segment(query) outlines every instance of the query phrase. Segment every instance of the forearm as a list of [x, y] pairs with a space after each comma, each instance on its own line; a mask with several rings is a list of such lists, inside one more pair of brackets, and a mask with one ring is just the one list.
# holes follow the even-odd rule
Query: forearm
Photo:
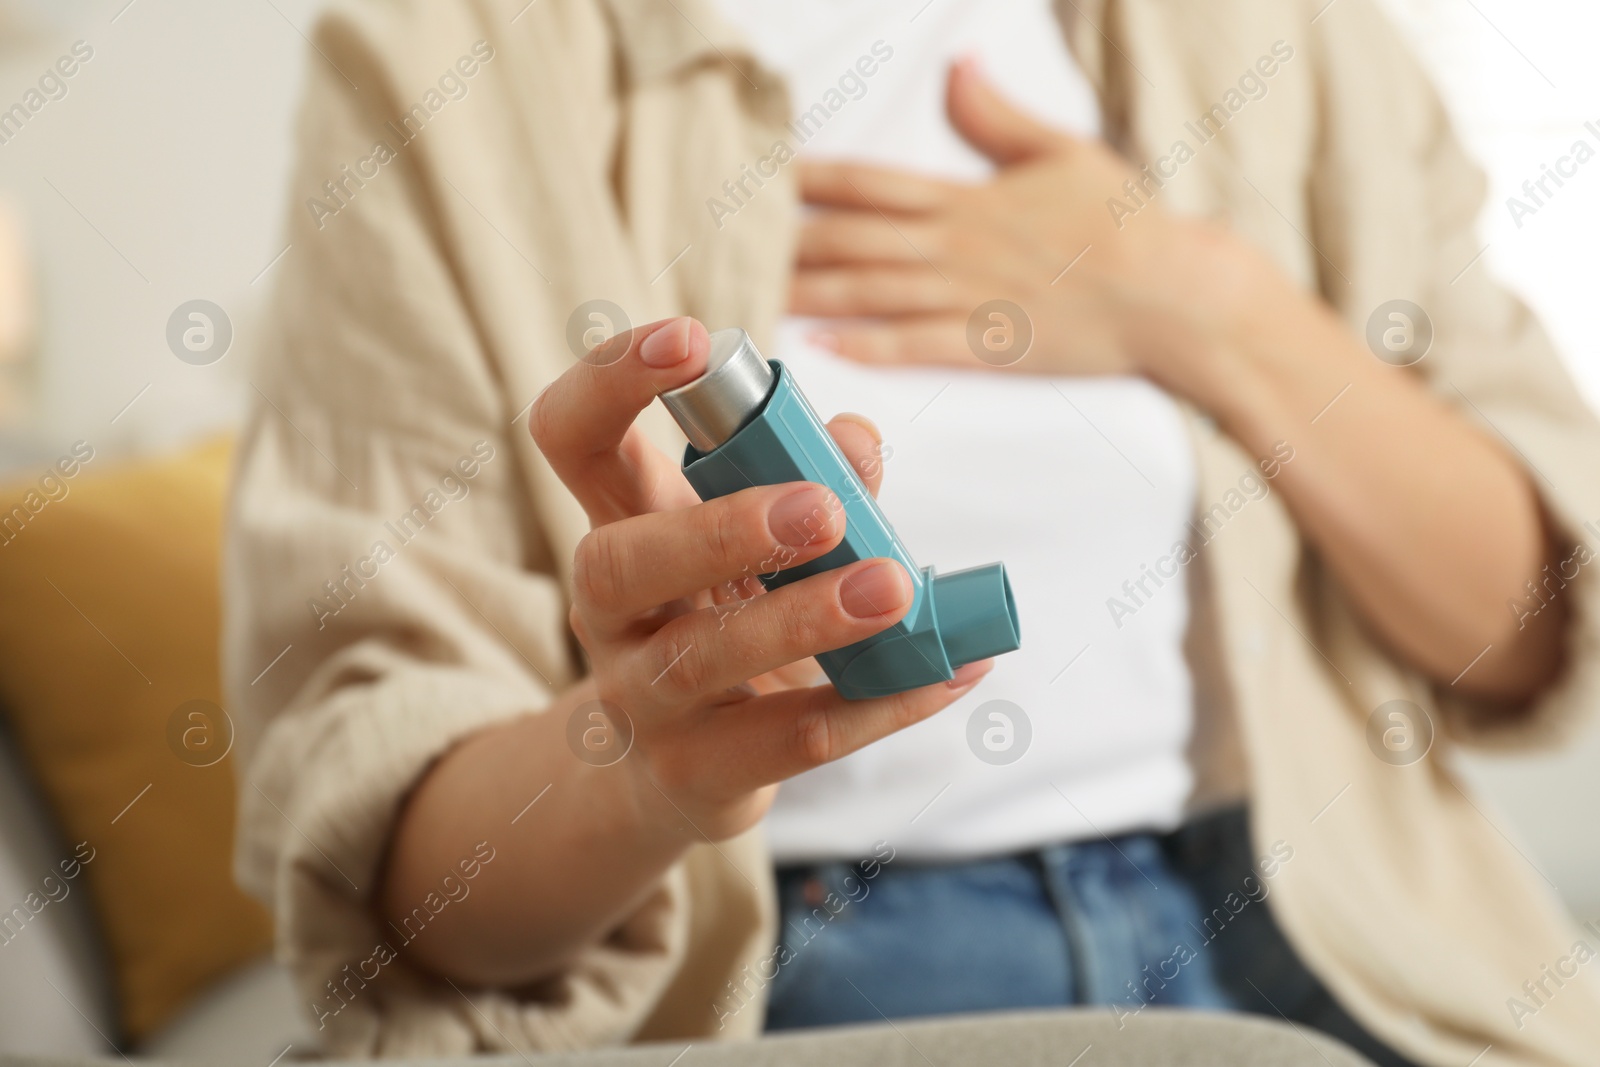
[[596, 943], [635, 909], [687, 847], [683, 836], [654, 828], [623, 763], [597, 768], [577, 759], [567, 746], [566, 726], [573, 709], [594, 696], [589, 683], [581, 683], [543, 712], [474, 734], [440, 759], [423, 779], [402, 810], [395, 829], [384, 881], [375, 904], [383, 921], [401, 924], [476, 845], [485, 840], [495, 849], [495, 861], [483, 868], [466, 899], [442, 910], [407, 948], [416, 962], [441, 975], [475, 985], [517, 986], [560, 971], [585, 946]]
[[1472, 696], [1515, 702], [1535, 692], [1559, 667], [1563, 620], [1559, 602], [1526, 621], [1507, 607], [1550, 560], [1550, 537], [1530, 477], [1498, 439], [1429, 391], [1412, 373], [1376, 360], [1325, 305], [1276, 278], [1222, 345], [1197, 362], [1206, 381], [1194, 387], [1224, 429], [1253, 455], [1268, 455], [1278, 440], [1292, 444], [1296, 455], [1274, 481], [1299, 527], [1347, 592], [1369, 627], [1419, 670]]

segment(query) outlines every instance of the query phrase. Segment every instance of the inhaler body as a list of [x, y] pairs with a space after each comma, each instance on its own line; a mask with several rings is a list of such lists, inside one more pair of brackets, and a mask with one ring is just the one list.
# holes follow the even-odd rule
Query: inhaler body
[[864, 559], [890, 558], [905, 568], [914, 586], [913, 606], [900, 622], [870, 637], [816, 657], [834, 686], [847, 700], [880, 697], [951, 679], [959, 666], [1018, 649], [1021, 641], [1015, 605], [1003, 563], [997, 563], [942, 575], [917, 565], [782, 363], [763, 359], [742, 329], [714, 332], [708, 370], [697, 380], [661, 397], [689, 439], [683, 467], [686, 478], [704, 501], [754, 486], [806, 481], [828, 487], [842, 504], [846, 531], [840, 544], [819, 559], [756, 576], [768, 590]]

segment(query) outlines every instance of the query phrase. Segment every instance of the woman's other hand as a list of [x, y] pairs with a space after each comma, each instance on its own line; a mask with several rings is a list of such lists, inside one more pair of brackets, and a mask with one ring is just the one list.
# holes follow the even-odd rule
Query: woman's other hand
[[[839, 320], [815, 339], [850, 359], [877, 364], [945, 364], [984, 369], [967, 342], [968, 317], [987, 300], [1006, 299], [1026, 310], [1034, 329], [1031, 351], [1008, 369], [1036, 374], [1145, 374], [1182, 393], [1193, 371], [1177, 361], [1202, 358], [1207, 346], [1179, 342], [1226, 333], [1235, 327], [1234, 312], [1262, 269], [1259, 259], [1223, 229], [1166, 214], [1144, 196], [1130, 197], [1126, 182], [1154, 190], [1155, 184], [1101, 142], [1072, 137], [1040, 123], [1002, 98], [971, 61], [961, 61], [950, 72], [946, 105], [953, 126], [999, 168], [993, 179], [975, 184], [938, 180], [895, 169], [840, 163], [809, 163], [801, 170], [801, 196], [817, 209], [803, 226], [791, 296], [791, 312]], [[1111, 211], [1111, 201], [1146, 205], [1132, 214]]]
[[1074, 138], [1045, 126], [1006, 102], [969, 61], [951, 69], [947, 103], [952, 125], [999, 168], [988, 182], [962, 185], [884, 168], [837, 164], [807, 166], [801, 193], [817, 210], [803, 228], [790, 302], [795, 313], [839, 320], [817, 339], [848, 358], [872, 364], [941, 364], [987, 370], [967, 339], [968, 317], [989, 299], [1010, 300], [1032, 320], [1032, 347], [1009, 371], [1056, 375], [1139, 374], [1198, 406], [1252, 456], [1267, 457], [1287, 444], [1297, 458], [1275, 482], [1306, 540], [1321, 553], [1371, 629], [1405, 661], [1439, 683], [1514, 715], [1556, 676], [1561, 662], [1565, 607], [1560, 602], [1526, 626], [1505, 606], [1522, 598], [1556, 556], [1530, 476], [1495, 436], [1467, 420], [1412, 371], [1376, 360], [1331, 307], [1242, 240], [1217, 225], [1164, 212], [1154, 181], [1099, 142]]

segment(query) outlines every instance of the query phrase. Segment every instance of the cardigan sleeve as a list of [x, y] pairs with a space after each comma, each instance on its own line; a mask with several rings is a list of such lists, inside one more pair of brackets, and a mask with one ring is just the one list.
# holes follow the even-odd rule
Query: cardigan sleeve
[[[1600, 700], [1600, 462], [1600, 428], [1543, 328], [1525, 303], [1493, 277], [1477, 222], [1485, 203], [1486, 179], [1462, 147], [1439, 94], [1394, 29], [1369, 0], [1346, 0], [1316, 23], [1325, 131], [1312, 188], [1318, 243], [1335, 261], [1348, 263], [1354, 283], [1323, 286], [1355, 331], [1364, 336], [1393, 300], [1406, 300], [1422, 310], [1418, 328], [1431, 329], [1431, 343], [1412, 368], [1434, 392], [1500, 444], [1526, 471], [1552, 529], [1554, 562], [1527, 589], [1507, 591], [1507, 616], [1522, 619], [1559, 600], [1567, 615], [1563, 672], [1519, 715], [1463, 696], [1447, 682], [1431, 686], [1445, 728], [1462, 741], [1509, 746], [1556, 741], [1567, 735]], [[1527, 223], [1559, 225], [1553, 217]]]
[[[411, 965], [405, 946], [426, 934], [427, 917], [460, 902], [503, 844], [511, 818], [483, 829], [483, 841], [400, 928], [379, 921], [371, 907], [392, 825], [407, 793], [443, 751], [482, 728], [539, 711], [582, 670], [566, 625], [567, 597], [551, 518], [571, 503], [538, 500], [537, 462], [504, 371], [505, 322], [543, 332], [521, 354], [545, 347], [565, 359], [561, 289], [540, 287], [541, 235], [517, 231], [474, 182], [499, 181], [518, 164], [496, 126], [523, 119], [506, 86], [523, 76], [500, 30], [515, 12], [498, 4], [345, 4], [318, 25], [300, 126], [289, 230], [267, 337], [251, 376], [254, 406], [241, 446], [228, 532], [225, 657], [233, 707], [239, 712], [242, 778], [235, 867], [240, 881], [273, 910], [278, 957], [292, 969], [308, 1018], [329, 1052], [345, 1055], [440, 1055], [613, 1044], [635, 1033], [683, 956], [686, 875], [680, 867], [610, 939], [585, 951], [567, 973], [529, 990], [463, 992]], [[514, 308], [486, 313], [495, 291], [469, 280], [481, 272], [521, 289]], [[553, 17], [533, 12], [516, 31]]]

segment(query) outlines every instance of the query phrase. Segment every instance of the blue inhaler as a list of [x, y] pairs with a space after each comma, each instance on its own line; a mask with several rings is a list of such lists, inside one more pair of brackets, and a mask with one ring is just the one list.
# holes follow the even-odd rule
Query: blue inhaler
[[1003, 563], [996, 563], [942, 575], [918, 567], [781, 362], [765, 360], [741, 328], [713, 332], [707, 370], [700, 378], [660, 397], [689, 439], [683, 467], [685, 476], [704, 501], [754, 486], [806, 481], [829, 487], [844, 507], [846, 532], [841, 543], [819, 559], [757, 577], [770, 590], [815, 574], [870, 558], [892, 558], [906, 570], [915, 588], [912, 607], [902, 621], [864, 640], [816, 656], [830, 680], [847, 700], [880, 697], [950, 679], [959, 666], [1019, 649], [1020, 635], [1016, 608]]

